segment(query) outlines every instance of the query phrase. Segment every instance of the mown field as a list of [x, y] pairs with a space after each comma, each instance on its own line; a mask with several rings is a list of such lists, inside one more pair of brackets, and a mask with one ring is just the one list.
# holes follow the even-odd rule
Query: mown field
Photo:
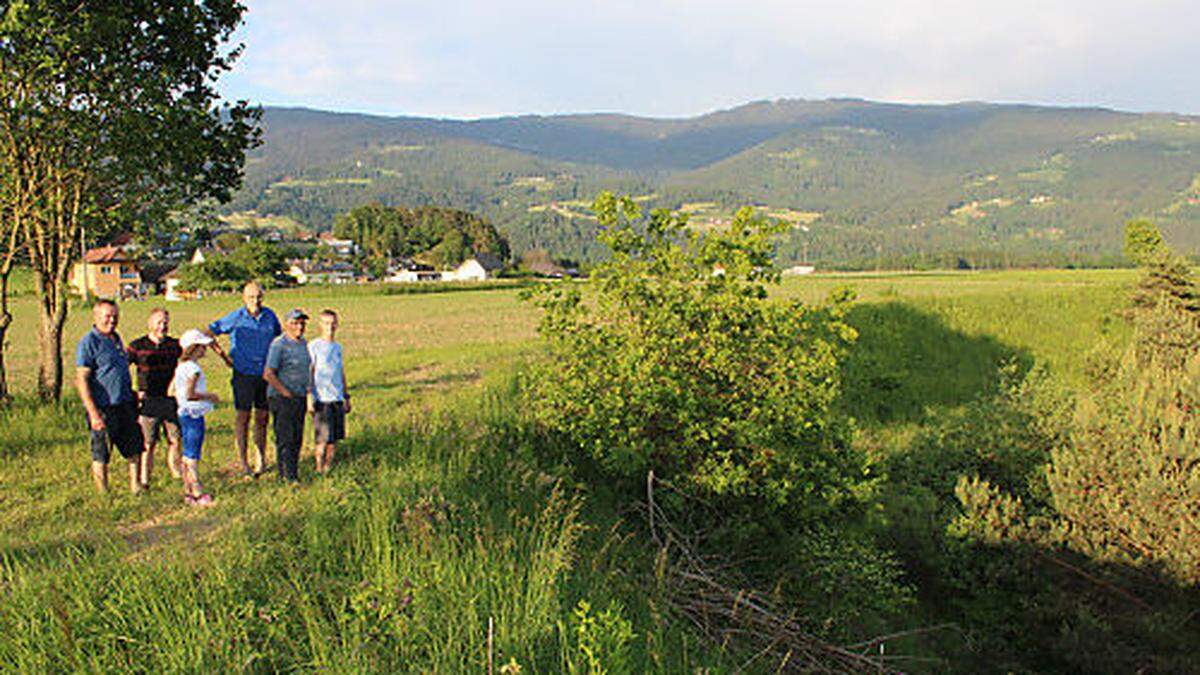
[[[333, 474], [318, 479], [306, 454], [299, 487], [280, 485], [270, 476], [242, 483], [233, 471], [232, 412], [226, 403], [212, 415], [202, 470], [218, 504], [209, 510], [188, 509], [161, 464], [150, 495], [94, 494], [88, 480], [83, 415], [70, 389], [62, 406], [39, 407], [21, 397], [0, 415], [0, 653], [0, 669], [9, 672], [186, 672], [363, 671], [473, 672], [515, 664], [524, 672], [585, 672], [601, 662], [611, 672], [736, 671], [747, 656], [705, 641], [667, 612], [654, 591], [654, 554], [638, 536], [637, 511], [627, 503], [536, 452], [514, 422], [522, 414], [513, 391], [521, 363], [537, 356], [536, 313], [511, 289], [424, 295], [383, 295], [360, 290], [306, 289], [268, 292], [267, 304], [280, 312], [292, 307], [339, 310], [355, 409]], [[814, 300], [847, 285], [861, 298], [849, 316], [860, 337], [845, 365], [843, 407], [858, 420], [856, 442], [882, 458], [904, 452], [915, 434], [998, 387], [1002, 369], [1042, 366], [1067, 386], [1080, 386], [1087, 353], [1100, 337], [1125, 335], [1119, 315], [1133, 271], [1056, 271], [1043, 272], [823, 275], [785, 280], [777, 294]], [[18, 394], [32, 390], [35, 344], [32, 297], [19, 297], [9, 347], [11, 377]], [[171, 305], [173, 333], [200, 326], [239, 305], [235, 296]], [[140, 334], [152, 302], [123, 304], [120, 331], [128, 340]], [[213, 389], [229, 400], [225, 367], [211, 357], [204, 362]], [[87, 329], [87, 313], [76, 309], [69, 322], [70, 345]], [[913, 668], [939, 670], [949, 667], [936, 659]]]

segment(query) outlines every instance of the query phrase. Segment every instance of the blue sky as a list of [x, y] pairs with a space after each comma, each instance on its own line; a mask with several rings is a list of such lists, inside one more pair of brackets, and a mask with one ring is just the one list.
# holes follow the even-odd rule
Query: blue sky
[[933, 0], [489, 0], [246, 0], [249, 10], [238, 37], [247, 47], [241, 62], [221, 83], [226, 96], [263, 103], [389, 114], [468, 118], [508, 114], [612, 111], [663, 117], [688, 116], [760, 99], [850, 97], [906, 102], [988, 101], [1096, 105], [1125, 109], [1200, 113], [1200, 0], [1014, 0], [989, 2]]

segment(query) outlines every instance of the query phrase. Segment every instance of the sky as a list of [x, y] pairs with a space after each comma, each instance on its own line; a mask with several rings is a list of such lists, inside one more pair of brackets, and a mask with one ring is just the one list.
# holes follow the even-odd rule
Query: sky
[[606, 111], [660, 117], [686, 117], [766, 99], [850, 97], [899, 102], [948, 102], [969, 100], [1111, 107], [1125, 110], [1200, 113], [1200, 0], [1183, 0], [671, 0], [244, 0], [249, 10], [235, 39], [245, 43], [244, 56], [220, 84], [226, 98], [334, 110], [454, 118]]

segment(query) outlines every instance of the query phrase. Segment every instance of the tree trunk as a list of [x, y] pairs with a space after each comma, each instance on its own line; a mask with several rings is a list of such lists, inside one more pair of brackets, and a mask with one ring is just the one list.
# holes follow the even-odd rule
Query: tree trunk
[[6, 354], [5, 343], [8, 326], [4, 325], [0, 330], [0, 404], [6, 403], [11, 399], [7, 378], [7, 373], [5, 359], [5, 352]]
[[[12, 316], [8, 307], [8, 293], [9, 277], [11, 269], [0, 269], [0, 405], [9, 401], [11, 397], [8, 384], [5, 358], [7, 346], [7, 333], [12, 321]], [[10, 255], [8, 268], [12, 267]]]
[[81, 236], [80, 207], [84, 184], [75, 176], [68, 177], [64, 170], [55, 174], [51, 200], [52, 210], [51, 219], [32, 219], [31, 236], [26, 237], [30, 247], [30, 256], [39, 297], [39, 368], [37, 392], [40, 400], [58, 402], [61, 398], [63, 379], [62, 346], [63, 330], [67, 316], [70, 267], [75, 244]]
[[4, 252], [3, 262], [0, 266], [0, 404], [8, 402], [11, 398], [5, 358], [7, 350], [7, 332], [11, 325], [13, 319], [9, 304], [9, 285], [11, 274], [18, 251], [18, 243], [22, 228], [22, 223], [20, 209], [13, 209], [10, 221], [5, 225], [10, 229], [5, 233], [6, 243], [6, 248]]
[[62, 345], [62, 334], [66, 316], [66, 304], [60, 286], [39, 304], [40, 318], [38, 336], [39, 368], [37, 394], [44, 401], [58, 401], [61, 397], [63, 378]]
[[39, 334], [39, 358], [38, 395], [43, 401], [51, 402], [60, 400], [61, 396], [63, 377], [63, 368], [61, 351], [62, 343], [62, 329], [48, 329], [44, 320]]

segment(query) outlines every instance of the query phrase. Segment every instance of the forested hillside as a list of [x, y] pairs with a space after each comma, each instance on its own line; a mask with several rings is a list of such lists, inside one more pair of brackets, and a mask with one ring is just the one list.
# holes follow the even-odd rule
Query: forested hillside
[[265, 143], [248, 159], [246, 184], [229, 209], [292, 217], [313, 229], [330, 229], [336, 216], [370, 201], [399, 206], [435, 205], [466, 209], [490, 220], [510, 240], [514, 253], [541, 246], [564, 258], [595, 256], [594, 219], [585, 206], [601, 188], [639, 195], [643, 205], [686, 210], [697, 227], [720, 227], [739, 205], [752, 204], [795, 225], [779, 246], [783, 264], [806, 258], [824, 265], [945, 264], [949, 261], [972, 266], [1038, 263], [1092, 263], [1119, 256], [1121, 224], [1133, 217], [1153, 218], [1176, 247], [1192, 254], [1200, 242], [1200, 119], [1178, 115], [1133, 114], [1097, 109], [978, 104], [908, 106], [852, 100], [760, 102], [691, 119], [661, 120], [610, 114], [514, 117], [469, 121], [379, 117], [269, 107], [264, 114]]

